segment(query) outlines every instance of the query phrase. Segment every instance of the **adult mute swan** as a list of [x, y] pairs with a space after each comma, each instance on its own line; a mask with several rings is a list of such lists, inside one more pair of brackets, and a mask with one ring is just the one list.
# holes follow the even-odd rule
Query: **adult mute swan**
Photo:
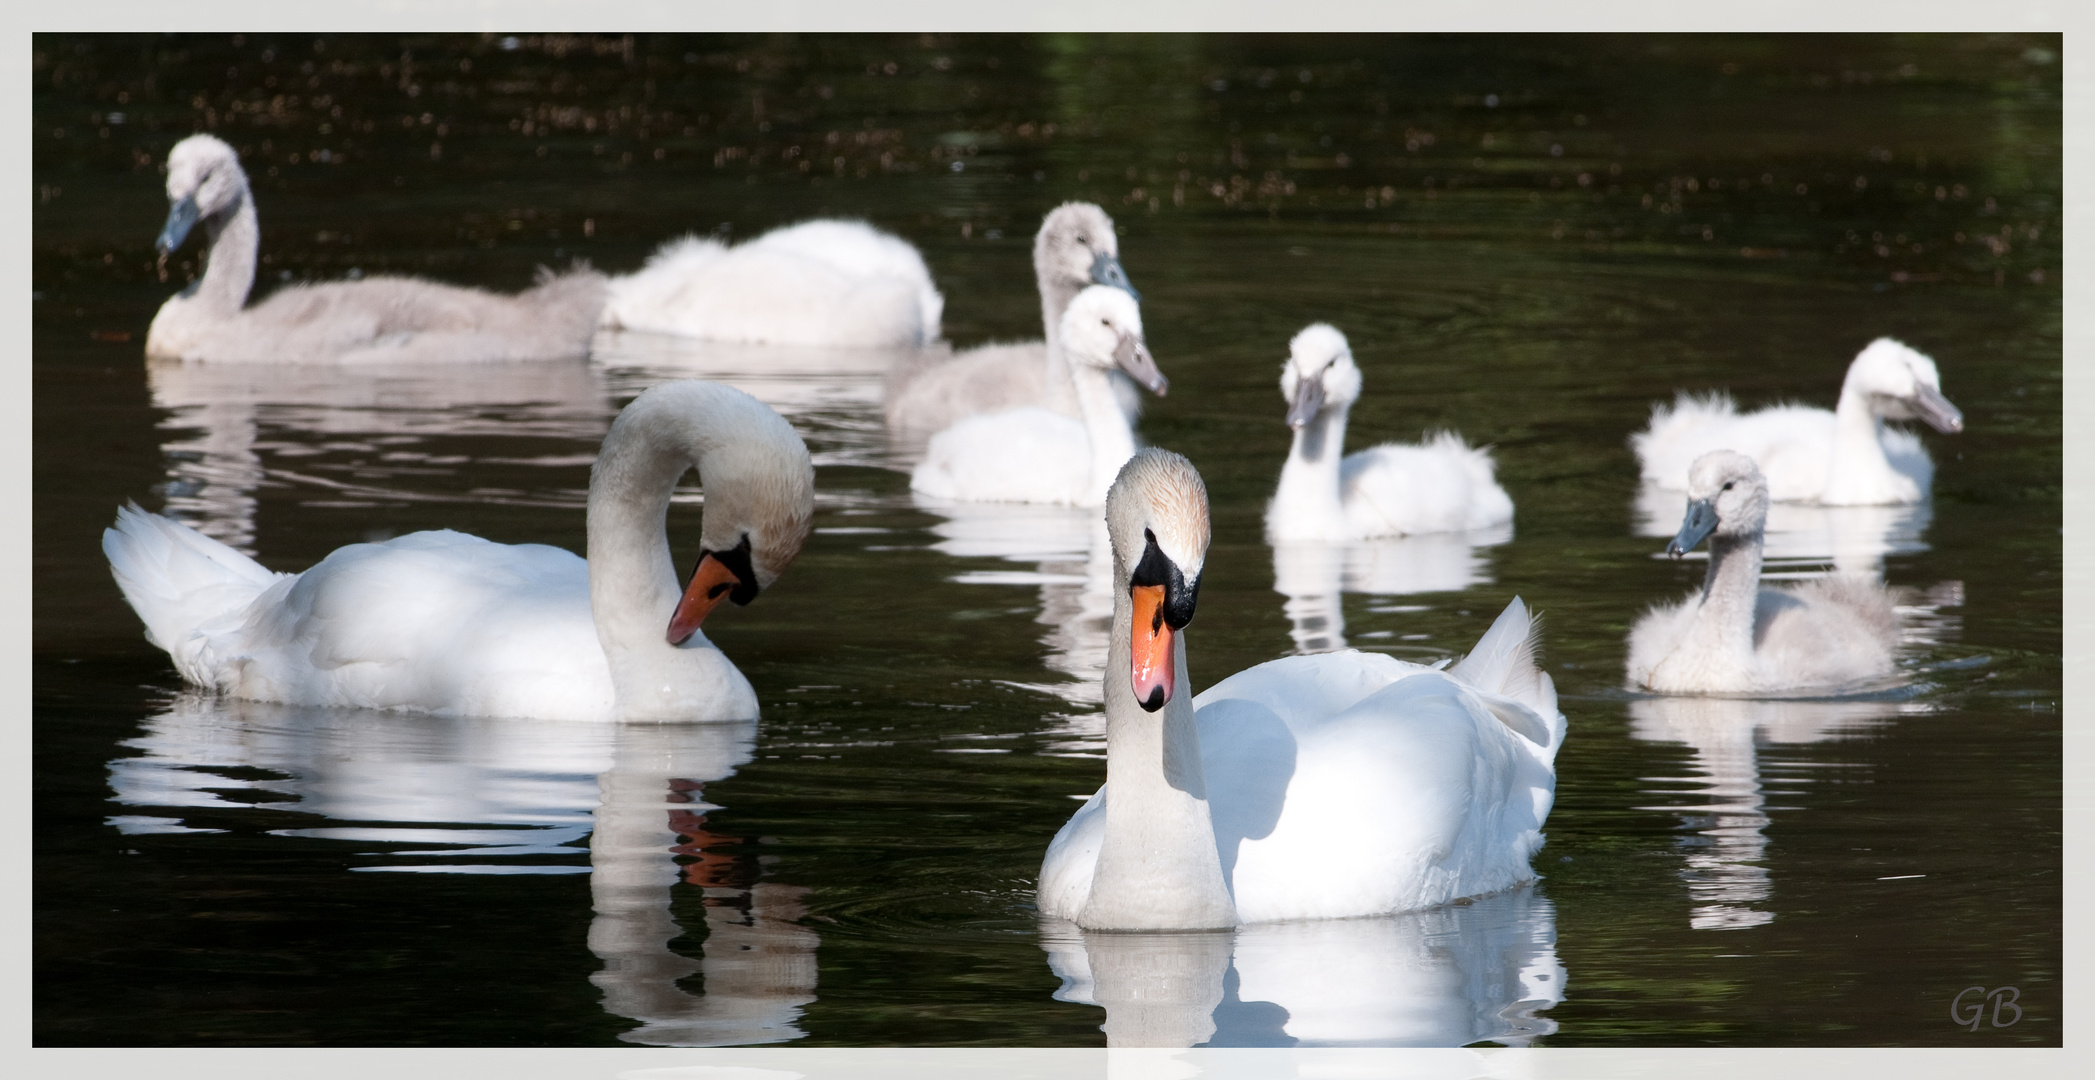
[[248, 307], [257, 259], [259, 228], [249, 183], [233, 148], [210, 134], [185, 137], [168, 154], [166, 188], [172, 207], [156, 246], [163, 257], [178, 249], [200, 221], [210, 240], [203, 277], [161, 306], [148, 331], [145, 351], [150, 358], [192, 361], [289, 363], [448, 362], [577, 359], [586, 357], [604, 296], [604, 276], [582, 268], [559, 276], [541, 269], [538, 285], [514, 297], [400, 276], [372, 276], [360, 280], [291, 285]]
[[1912, 504], [1928, 497], [1934, 467], [1919, 439], [1907, 431], [1886, 428], [1883, 421], [1920, 419], [1944, 434], [1963, 430], [1963, 414], [1942, 395], [1937, 367], [1931, 358], [1891, 338], [1878, 338], [1861, 351], [1849, 367], [1834, 411], [1786, 404], [1739, 415], [1729, 397], [1719, 392], [1699, 399], [1682, 393], [1671, 406], [1655, 405], [1649, 427], [1631, 438], [1645, 481], [1677, 490], [1693, 463], [1712, 450], [1731, 449], [1754, 459], [1765, 477], [1770, 497], [1778, 501], [1808, 501], [1828, 505]]
[[[806, 447], [786, 422], [754, 398], [719, 384], [687, 381], [658, 384], [632, 401], [612, 424], [592, 472], [587, 513], [588, 561], [545, 544], [503, 545], [445, 529], [339, 548], [303, 574], [279, 574], [177, 522], [132, 508], [123, 509], [102, 542], [120, 588], [146, 625], [148, 640], [167, 650], [186, 681], [230, 696], [282, 703], [396, 709], [444, 714], [617, 721], [726, 721], [756, 718], [759, 706], [749, 683], [699, 628], [722, 597], [747, 605], [791, 563], [811, 527], [813, 472]], [[699, 558], [688, 588], [679, 589], [666, 534], [666, 515], [674, 485], [694, 467], [706, 489]]]
[[1144, 344], [1139, 309], [1131, 295], [1115, 287], [1091, 286], [1070, 302], [1060, 324], [1059, 347], [1068, 360], [1066, 376], [1082, 406], [1082, 421], [1037, 405], [968, 417], [933, 436], [911, 478], [911, 489], [931, 496], [968, 501], [1044, 503], [1078, 506], [1101, 506], [1121, 466], [1135, 451], [1134, 435], [1126, 415], [1115, 402], [1109, 376], [1117, 367], [1161, 394], [1167, 383]]
[[1674, 604], [1654, 607], [1636, 623], [1628, 639], [1627, 679], [1636, 687], [1667, 693], [1747, 694], [1837, 688], [1891, 673], [1900, 629], [1893, 594], [1873, 580], [1857, 575], [1838, 575], [1784, 587], [1762, 587], [1759, 581], [1770, 486], [1750, 457], [1720, 449], [1698, 457], [1688, 474], [1689, 505], [1681, 529], [1665, 550], [1676, 559], [1707, 538], [1711, 555], [1703, 589]]
[[1201, 929], [1280, 920], [1350, 917], [1419, 909], [1516, 886], [1534, 876], [1529, 864], [1554, 795], [1553, 759], [1566, 730], [1551, 680], [1534, 663], [1533, 623], [1516, 598], [1468, 657], [1445, 671], [1355, 651], [1282, 658], [1232, 675], [1189, 702], [1184, 628], [1193, 616], [1210, 531], [1206, 493], [1198, 472], [1177, 454], [1149, 448], [1136, 455], [1118, 475], [1105, 510], [1114, 556], [1115, 614], [1104, 688], [1108, 751], [1106, 783], [1056, 835], [1044, 858], [1037, 895], [1040, 912], [1095, 930]]
[[1510, 496], [1495, 482], [1495, 466], [1487, 449], [1471, 448], [1452, 432], [1439, 432], [1421, 444], [1386, 443], [1341, 458], [1348, 412], [1361, 393], [1361, 375], [1344, 334], [1327, 323], [1314, 323], [1293, 337], [1280, 384], [1294, 441], [1266, 516], [1266, 536], [1273, 541], [1336, 541], [1489, 528], [1511, 522], [1514, 513]]
[[[1092, 285], [1115, 286], [1140, 301], [1119, 260], [1117, 236], [1112, 219], [1094, 203], [1066, 203], [1047, 214], [1035, 238], [1034, 263], [1041, 302], [1045, 340], [984, 345], [932, 365], [899, 373], [891, 387], [885, 413], [891, 428], [922, 433], [940, 431], [966, 416], [1037, 405], [1073, 417], [1082, 415], [1080, 399], [1072, 394], [1058, 340], [1064, 312], [1079, 293]], [[1133, 383], [1118, 377], [1109, 380], [1120, 408], [1131, 422], [1141, 414], [1140, 394]]]
[[707, 237], [688, 236], [663, 245], [638, 272], [611, 278], [600, 322], [605, 328], [656, 332], [723, 342], [843, 348], [922, 347], [940, 339], [943, 301], [919, 252], [908, 242], [859, 221], [822, 219], [783, 227], [731, 248]]

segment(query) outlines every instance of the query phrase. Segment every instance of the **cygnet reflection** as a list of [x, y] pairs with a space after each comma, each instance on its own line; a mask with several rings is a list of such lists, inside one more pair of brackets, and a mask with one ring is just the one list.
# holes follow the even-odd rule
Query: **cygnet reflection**
[[1054, 725], [1049, 752], [1103, 754], [1105, 746], [1101, 688], [1113, 612], [1111, 547], [1103, 518], [1098, 510], [1038, 504], [956, 502], [912, 492], [916, 507], [943, 519], [932, 529], [939, 538], [932, 549], [960, 558], [993, 558], [1029, 565], [1030, 569], [980, 569], [959, 571], [949, 580], [966, 585], [1037, 588], [1046, 667], [1066, 679], [1018, 685], [1059, 698], [1083, 711], [1049, 718]]
[[[478, 463], [574, 468], [588, 465], [615, 412], [596, 371], [575, 361], [439, 365], [280, 365], [148, 363], [147, 381], [153, 404], [169, 413], [160, 423], [169, 478], [162, 489], [169, 514], [244, 552], [252, 553], [258, 490], [265, 485], [298, 490], [308, 505], [372, 505], [432, 498], [425, 477], [433, 473], [452, 474]], [[461, 437], [494, 438], [486, 455], [463, 456], [450, 447], [434, 453], [424, 444]], [[534, 501], [527, 492], [486, 492], [487, 501]], [[561, 505], [581, 505], [580, 486]]]
[[1640, 740], [1684, 743], [1692, 749], [1691, 776], [1648, 779], [1666, 785], [1650, 792], [1675, 801], [1639, 808], [1681, 814], [1685, 865], [1680, 872], [1688, 887], [1691, 928], [1709, 930], [1742, 929], [1769, 923], [1776, 915], [1762, 907], [1775, 890], [1766, 862], [1769, 820], [1764, 774], [1780, 771], [1783, 784], [1809, 783], [1815, 773], [1761, 762], [1763, 746], [1811, 744], [1850, 736], [1880, 724], [1905, 711], [1925, 711], [1925, 704], [1877, 700], [1758, 700], [1706, 697], [1653, 697], [1630, 702], [1631, 734]]
[[1060, 920], [1043, 924], [1043, 940], [1051, 970], [1063, 981], [1055, 999], [1104, 1007], [1109, 1047], [1461, 1046], [1486, 1040], [1516, 1047], [1557, 1030], [1555, 1022], [1540, 1014], [1563, 1000], [1567, 973], [1555, 954], [1554, 908], [1531, 886], [1457, 905], [1398, 916], [1260, 924], [1219, 932], [1086, 932]]
[[1274, 589], [1286, 598], [1283, 608], [1291, 623], [1291, 635], [1298, 653], [1313, 653], [1347, 648], [1342, 594], [1348, 592], [1386, 596], [1458, 591], [1493, 581], [1483, 549], [1510, 541], [1513, 533], [1511, 522], [1492, 528], [1467, 532], [1425, 534], [1342, 543], [1274, 541]]
[[[1902, 505], [1866, 506], [1827, 506], [1790, 502], [1769, 502], [1764, 535], [1764, 576], [1803, 576], [1830, 563], [1837, 572], [1882, 575], [1886, 557], [1929, 550], [1922, 538], [1933, 517], [1930, 502]], [[1687, 506], [1687, 493], [1646, 484], [1637, 495], [1635, 535], [1670, 539], [1679, 531]], [[1707, 559], [1705, 552], [1693, 552], [1689, 557]]]
[[593, 344], [592, 359], [605, 370], [611, 391], [626, 397], [667, 379], [701, 378], [721, 382], [751, 394], [786, 417], [805, 438], [816, 466], [849, 465], [879, 467], [888, 464], [889, 440], [881, 408], [890, 374], [920, 364], [922, 355], [950, 351], [942, 344], [927, 349], [877, 348], [853, 349], [715, 342], [664, 334], [627, 331], [599, 331]]
[[[123, 745], [142, 753], [109, 763], [113, 800], [130, 810], [108, 820], [124, 834], [219, 832], [227, 813], [273, 812], [312, 815], [318, 823], [270, 830], [272, 835], [396, 845], [360, 871], [485, 874], [589, 873], [593, 916], [587, 942], [604, 967], [591, 976], [609, 1013], [639, 1022], [620, 1038], [650, 1045], [706, 1046], [777, 1042], [799, 1038], [801, 1009], [815, 998], [817, 934], [799, 925], [805, 889], [767, 880], [755, 858], [718, 850], [747, 838], [719, 836], [709, 827], [705, 785], [731, 775], [753, 755], [756, 724], [620, 725], [431, 716], [262, 704], [185, 694]], [[706, 930], [700, 958], [686, 958], [668, 945], [686, 932], [675, 916], [679, 888], [701, 890]], [[688, 992], [677, 983], [694, 972], [703, 975], [703, 993]], [[276, 802], [227, 795], [271, 791]]]

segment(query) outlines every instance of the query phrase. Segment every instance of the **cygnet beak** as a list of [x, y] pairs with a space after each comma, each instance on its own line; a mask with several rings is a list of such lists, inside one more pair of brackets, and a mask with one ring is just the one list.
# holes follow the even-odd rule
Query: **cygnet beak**
[[1667, 545], [1665, 553], [1673, 558], [1678, 559], [1706, 539], [1718, 527], [1719, 519], [1712, 499], [1690, 501], [1680, 531]]
[[1165, 396], [1168, 389], [1168, 380], [1161, 372], [1142, 340], [1137, 335], [1122, 333], [1119, 337], [1114, 354], [1114, 360], [1121, 369], [1150, 391], [1160, 397]]
[[1322, 409], [1325, 399], [1321, 378], [1302, 378], [1299, 382], [1286, 417], [1287, 423], [1291, 430], [1300, 430]]
[[689, 583], [672, 614], [665, 638], [671, 646], [681, 645], [697, 632], [706, 617], [722, 599], [731, 599], [740, 607], [756, 599], [759, 589], [750, 561], [750, 542], [745, 534], [738, 547], [721, 552], [703, 551], [695, 566]]
[[1095, 258], [1090, 270], [1090, 279], [1093, 284], [1110, 286], [1122, 289], [1139, 303], [1142, 297], [1132, 285], [1123, 267], [1115, 255], [1100, 252]]
[[1908, 403], [1918, 417], [1941, 433], [1950, 434], [1961, 432], [1963, 425], [1962, 413], [1934, 387], [1921, 383]]
[[193, 195], [184, 197], [172, 205], [161, 234], [156, 241], [156, 252], [164, 257], [180, 247], [200, 217], [200, 211]]

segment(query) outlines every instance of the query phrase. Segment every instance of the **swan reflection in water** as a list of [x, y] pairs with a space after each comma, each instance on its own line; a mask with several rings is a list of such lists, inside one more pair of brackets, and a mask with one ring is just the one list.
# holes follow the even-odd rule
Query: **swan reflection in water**
[[957, 558], [993, 558], [1026, 565], [1028, 569], [974, 569], [957, 572], [949, 580], [963, 585], [1037, 587], [1046, 667], [1067, 679], [1015, 685], [1060, 699], [1074, 708], [1070, 713], [1051, 715], [1047, 753], [1101, 757], [1106, 749], [1101, 689], [1113, 613], [1111, 546], [1102, 514], [1098, 509], [1036, 504], [951, 501], [911, 492], [915, 507], [942, 519], [931, 529], [938, 538], [931, 548]]
[[[270, 830], [273, 835], [402, 845], [355, 869], [376, 872], [491, 874], [589, 874], [593, 914], [587, 944], [604, 965], [591, 977], [608, 1012], [640, 1022], [620, 1039], [651, 1045], [700, 1046], [779, 1042], [800, 1038], [799, 1016], [815, 998], [817, 933], [799, 925], [806, 889], [770, 880], [753, 856], [721, 854], [719, 847], [748, 841], [712, 832], [704, 786], [733, 774], [753, 753], [756, 724], [610, 725], [500, 719], [455, 719], [358, 710], [291, 707], [184, 695], [124, 745], [141, 753], [109, 763], [113, 800], [131, 809], [108, 820], [125, 834], [218, 832], [208, 824], [223, 812], [251, 812], [258, 803], [226, 793], [271, 792], [287, 800], [258, 804], [266, 809], [314, 814], [323, 824]], [[679, 887], [702, 889], [706, 931], [700, 959], [685, 957], [668, 946], [684, 933], [673, 907]], [[703, 974], [703, 993], [690, 993], [677, 983], [694, 972]]]
[[[1513, 533], [1511, 522], [1492, 528], [1467, 532], [1425, 534], [1341, 543], [1282, 541], [1273, 542], [1275, 590], [1286, 597], [1284, 605], [1297, 653], [1316, 653], [1347, 648], [1342, 598], [1344, 592], [1384, 596], [1457, 591], [1492, 581], [1483, 549], [1511, 541]], [[1363, 635], [1363, 639], [1390, 636], [1389, 631]], [[1386, 611], [1419, 610], [1397, 606]]]
[[[615, 411], [598, 372], [580, 361], [437, 365], [301, 365], [148, 363], [146, 373], [152, 403], [168, 413], [160, 422], [169, 478], [162, 488], [168, 514], [248, 554], [252, 554], [258, 491], [265, 486], [298, 490], [305, 505], [345, 507], [440, 499], [580, 507], [584, 493], [573, 477], [589, 465]], [[430, 476], [471, 475], [473, 465], [564, 467], [560, 493], [481, 489], [443, 495], [432, 488]], [[468, 456], [455, 450], [458, 437], [489, 440], [490, 453]], [[441, 451], [427, 445], [444, 439]]]
[[1774, 891], [1765, 861], [1770, 820], [1767, 784], [1809, 784], [1816, 769], [1831, 766], [1802, 760], [1763, 762], [1764, 747], [1813, 744], [1848, 737], [1870, 730], [1903, 713], [1928, 711], [1925, 703], [1878, 700], [1758, 700], [1706, 697], [1653, 697], [1630, 702], [1631, 734], [1641, 740], [1683, 743], [1692, 749], [1691, 776], [1646, 778], [1669, 786], [1651, 792], [1680, 800], [1641, 809], [1681, 814], [1686, 866], [1680, 871], [1689, 891], [1691, 928], [1711, 930], [1743, 929], [1770, 923], [1776, 914], [1759, 907]]
[[1541, 1013], [1563, 1001], [1566, 971], [1556, 955], [1554, 908], [1534, 887], [1525, 887], [1461, 904], [1397, 916], [1258, 924], [1217, 932], [1086, 932], [1062, 920], [1044, 922], [1043, 941], [1051, 970], [1063, 981], [1055, 999], [1103, 1007], [1109, 1047], [1462, 1046], [1486, 1040], [1517, 1047], [1554, 1032], [1558, 1025]]
[[[1813, 568], [1830, 563], [1834, 571], [1882, 576], [1887, 556], [1912, 554], [1929, 550], [1922, 538], [1933, 517], [1930, 503], [1875, 506], [1823, 506], [1790, 502], [1769, 502], [1765, 528], [1764, 553], [1765, 578], [1808, 576]], [[1644, 484], [1637, 495], [1635, 536], [1670, 539], [1678, 533], [1687, 508], [1687, 493]], [[1687, 557], [1707, 559], [1707, 552], [1697, 551]]]

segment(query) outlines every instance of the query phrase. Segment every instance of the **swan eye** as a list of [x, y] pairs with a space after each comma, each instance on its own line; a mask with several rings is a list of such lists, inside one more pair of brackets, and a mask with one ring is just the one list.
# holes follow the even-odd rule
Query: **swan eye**
[[1721, 491], [1728, 491], [1732, 489], [1735, 482], [1727, 482], [1722, 485]]

